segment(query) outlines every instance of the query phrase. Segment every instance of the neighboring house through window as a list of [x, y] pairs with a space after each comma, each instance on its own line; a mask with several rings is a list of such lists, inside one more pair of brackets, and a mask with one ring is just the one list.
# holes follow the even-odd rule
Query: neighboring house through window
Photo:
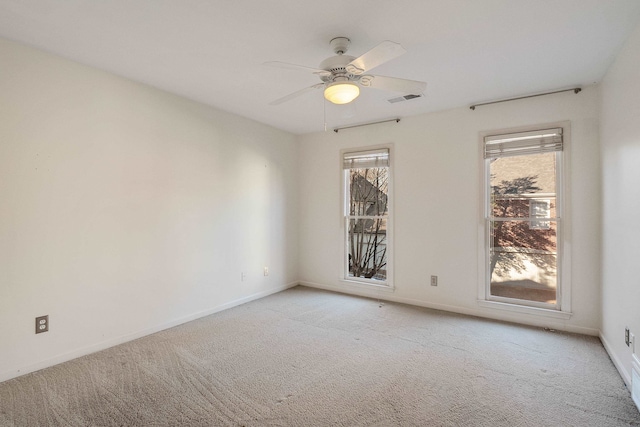
[[[532, 218], [550, 218], [550, 200], [539, 200], [531, 199], [529, 203], [529, 216]], [[550, 221], [535, 220], [530, 221], [530, 229], [550, 229]]]

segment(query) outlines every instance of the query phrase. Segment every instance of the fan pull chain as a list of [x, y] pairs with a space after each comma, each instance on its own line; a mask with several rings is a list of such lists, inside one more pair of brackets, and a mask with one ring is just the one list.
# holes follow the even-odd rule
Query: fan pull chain
[[327, 128], [326, 113], [326, 102], [323, 98], [323, 113], [324, 127], [324, 131], [327, 132]]

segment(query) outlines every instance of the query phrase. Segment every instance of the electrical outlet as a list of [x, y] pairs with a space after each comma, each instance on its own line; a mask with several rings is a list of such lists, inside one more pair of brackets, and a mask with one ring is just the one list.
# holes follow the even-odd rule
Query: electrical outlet
[[431, 278], [431, 283], [430, 281], [431, 286], [438, 286], [438, 277], [434, 275], [432, 275]]
[[630, 332], [628, 327], [625, 327], [625, 344], [628, 346], [630, 346]]
[[265, 265], [263, 272], [264, 276], [268, 276], [269, 274], [269, 268], [266, 266]]
[[244, 281], [246, 280], [246, 276], [247, 277], [245, 272], [242, 272], [241, 275], [241, 281], [245, 282]]
[[41, 333], [46, 332], [49, 330], [49, 322], [48, 315], [37, 317], [36, 318], [35, 333], [37, 334]]

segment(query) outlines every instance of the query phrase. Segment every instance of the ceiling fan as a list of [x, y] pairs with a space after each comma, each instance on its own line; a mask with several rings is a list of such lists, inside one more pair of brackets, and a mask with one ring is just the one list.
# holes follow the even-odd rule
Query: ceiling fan
[[399, 92], [405, 94], [422, 94], [426, 88], [425, 82], [376, 75], [366, 74], [370, 70], [407, 52], [400, 44], [390, 41], [384, 41], [357, 58], [345, 54], [350, 44], [350, 39], [343, 37], [336, 37], [330, 41], [330, 46], [336, 55], [328, 58], [321, 62], [318, 69], [277, 61], [266, 62], [265, 65], [282, 68], [306, 71], [318, 75], [322, 82], [295, 92], [270, 103], [270, 105], [277, 105], [288, 101], [313, 90], [324, 88], [324, 97], [329, 101], [335, 104], [346, 104], [351, 102], [359, 96], [361, 87], [378, 89]]

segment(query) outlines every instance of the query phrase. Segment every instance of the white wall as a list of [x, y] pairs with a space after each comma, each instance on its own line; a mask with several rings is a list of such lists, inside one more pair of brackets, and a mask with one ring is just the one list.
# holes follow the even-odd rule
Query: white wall
[[[602, 231], [603, 241], [602, 302], [603, 308], [602, 339], [625, 380], [629, 384], [632, 350], [624, 344], [624, 329], [627, 325], [636, 336], [640, 336], [640, 275], [638, 271], [640, 256], [640, 75], [638, 68], [640, 61], [640, 26], [638, 26], [609, 70], [601, 85], [602, 97], [601, 125], [603, 206]], [[635, 345], [636, 353], [640, 355], [640, 341]]]
[[[577, 95], [571, 92], [481, 107], [472, 112], [468, 107], [407, 118], [399, 122], [302, 136], [300, 150], [300, 277], [302, 284], [489, 317], [597, 335], [600, 325], [600, 243], [599, 232], [600, 204], [598, 126], [599, 93], [596, 87], [589, 87]], [[570, 162], [568, 176], [572, 184], [570, 217], [564, 219], [567, 232], [566, 244], [571, 246], [572, 296], [572, 317], [568, 320], [542, 318], [528, 314], [517, 314], [478, 306], [478, 239], [481, 223], [480, 200], [481, 195], [480, 172], [482, 165], [479, 132], [483, 131], [564, 121], [571, 121]], [[394, 143], [394, 156], [395, 292], [359, 287], [351, 287], [340, 281], [343, 263], [341, 257], [342, 250], [340, 182], [340, 150], [349, 147], [362, 147], [387, 143]], [[429, 286], [429, 275], [439, 275], [439, 287]]]
[[[297, 145], [293, 135], [90, 68], [42, 52], [0, 39], [0, 258], [0, 381], [164, 328], [257, 297], [283, 289], [297, 280]], [[34, 335], [35, 316], [50, 315], [50, 332]], [[262, 276], [263, 265], [271, 268], [269, 277]], [[247, 281], [240, 280], [242, 270], [247, 273]]]

